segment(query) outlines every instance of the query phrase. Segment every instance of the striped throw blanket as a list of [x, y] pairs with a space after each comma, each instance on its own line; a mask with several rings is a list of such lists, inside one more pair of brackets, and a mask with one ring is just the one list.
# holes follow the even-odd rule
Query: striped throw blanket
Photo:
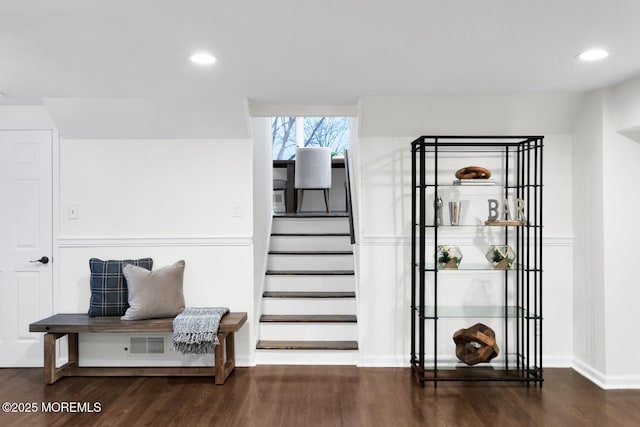
[[173, 322], [173, 334], [172, 338], [174, 351], [180, 352], [184, 354], [200, 354], [213, 353], [215, 347], [218, 343], [217, 332], [221, 318], [230, 310], [225, 307], [186, 307], [183, 312], [176, 316]]

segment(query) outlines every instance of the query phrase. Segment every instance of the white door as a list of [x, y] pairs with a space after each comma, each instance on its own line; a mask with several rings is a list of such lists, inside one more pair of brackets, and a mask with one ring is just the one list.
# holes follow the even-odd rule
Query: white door
[[52, 264], [52, 131], [0, 131], [0, 367], [43, 366], [42, 334], [28, 333], [29, 324], [52, 314]]

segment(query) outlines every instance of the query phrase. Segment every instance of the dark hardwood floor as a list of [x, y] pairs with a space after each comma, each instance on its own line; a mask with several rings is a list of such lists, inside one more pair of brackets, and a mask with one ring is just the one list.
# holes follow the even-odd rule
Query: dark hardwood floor
[[[408, 368], [369, 368], [317, 366], [259, 366], [251, 368], [237, 368], [224, 385], [215, 386], [212, 378], [112, 377], [86, 378], [64, 378], [50, 386], [42, 384], [42, 369], [0, 369], [0, 402], [35, 403], [38, 413], [0, 413], [0, 426], [229, 426], [510, 426], [640, 426], [640, 390], [603, 391], [571, 369], [546, 369], [543, 387], [496, 383], [440, 383], [436, 389], [432, 384], [422, 388], [414, 383]], [[100, 412], [86, 413], [42, 412], [43, 403], [52, 410], [60, 410], [64, 402], [79, 402], [92, 409], [99, 407]], [[70, 407], [76, 411], [81, 407]]]

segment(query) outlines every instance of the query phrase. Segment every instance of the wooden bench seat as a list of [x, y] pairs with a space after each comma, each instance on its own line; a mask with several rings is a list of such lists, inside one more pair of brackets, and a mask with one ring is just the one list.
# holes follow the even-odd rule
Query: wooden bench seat
[[[234, 334], [243, 326], [247, 319], [247, 312], [231, 312], [222, 317], [217, 334], [219, 342], [214, 351], [215, 366], [211, 367], [86, 367], [78, 365], [79, 357], [78, 333], [173, 333], [173, 318], [169, 318], [127, 321], [121, 320], [119, 316], [97, 317], [90, 317], [86, 314], [57, 314], [33, 323], [29, 327], [29, 332], [45, 332], [44, 341], [44, 380], [46, 384], [51, 384], [64, 376], [215, 376], [215, 384], [223, 384], [235, 367]], [[68, 335], [68, 363], [56, 368], [56, 354], [57, 340]]]

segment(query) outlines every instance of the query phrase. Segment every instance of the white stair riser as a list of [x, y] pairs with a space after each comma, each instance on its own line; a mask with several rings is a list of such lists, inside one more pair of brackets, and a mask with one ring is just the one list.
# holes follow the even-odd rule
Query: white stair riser
[[258, 365], [358, 365], [359, 359], [359, 350], [263, 350], [256, 350], [255, 355], [255, 363]]
[[282, 255], [270, 254], [268, 260], [268, 270], [324, 270], [328, 271], [337, 270], [353, 270], [354, 266], [353, 255]]
[[272, 225], [272, 233], [349, 233], [349, 226], [348, 219], [344, 218], [282, 218], [274, 217]]
[[356, 315], [356, 307], [355, 298], [329, 298], [325, 299], [317, 298], [263, 298], [263, 314], [344, 314]]
[[317, 251], [321, 250], [348, 251], [352, 250], [349, 236], [271, 236], [270, 250], [275, 251], [306, 251], [313, 250]]
[[355, 291], [355, 279], [353, 275], [317, 276], [287, 276], [267, 275], [265, 278], [265, 291], [324, 291], [328, 292], [341, 291]]
[[270, 323], [266, 322], [260, 324], [260, 340], [293, 340], [326, 341], [340, 341], [344, 340], [357, 341], [357, 327], [356, 323], [309, 323], [305, 322], [295, 323], [283, 323], [277, 322]]

